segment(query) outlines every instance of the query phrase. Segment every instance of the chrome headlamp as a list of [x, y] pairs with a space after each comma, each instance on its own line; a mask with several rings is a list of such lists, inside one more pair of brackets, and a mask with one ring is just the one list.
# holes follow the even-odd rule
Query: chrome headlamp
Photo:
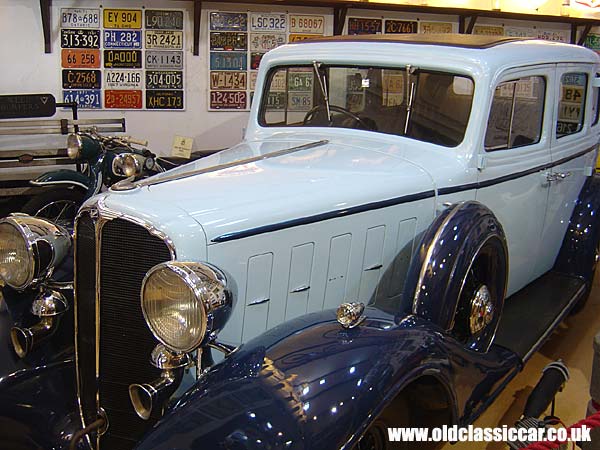
[[83, 147], [83, 143], [82, 139], [80, 135], [76, 133], [70, 133], [67, 138], [67, 153], [70, 159], [77, 159], [81, 156], [81, 152]]
[[112, 170], [114, 175], [123, 177], [139, 176], [144, 168], [146, 158], [141, 155], [130, 153], [121, 153], [114, 157], [112, 164]]
[[206, 338], [217, 333], [225, 324], [231, 311], [232, 304], [231, 295], [227, 288], [225, 275], [214, 267], [203, 263], [171, 261], [156, 265], [145, 276], [141, 290], [141, 303], [143, 314], [150, 329], [156, 338], [167, 347], [177, 352], [190, 352], [202, 345]]
[[8, 285], [18, 290], [22, 290], [43, 280], [50, 276], [55, 268], [63, 259], [70, 249], [71, 239], [67, 230], [45, 219], [31, 217], [23, 214], [19, 214], [0, 219], [0, 278]]

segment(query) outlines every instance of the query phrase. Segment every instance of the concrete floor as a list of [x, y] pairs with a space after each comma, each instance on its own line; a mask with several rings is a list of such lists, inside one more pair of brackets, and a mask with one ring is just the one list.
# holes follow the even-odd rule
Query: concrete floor
[[[590, 398], [589, 391], [593, 353], [593, 337], [600, 332], [600, 270], [594, 281], [593, 289], [587, 304], [581, 312], [566, 319], [543, 346], [528, 362], [523, 371], [514, 378], [494, 403], [473, 425], [481, 427], [493, 427], [501, 425], [513, 425], [522, 413], [527, 398], [540, 378], [542, 369], [550, 362], [561, 358], [570, 370], [571, 377], [564, 390], [557, 396], [555, 413], [568, 426], [584, 418], [588, 402]], [[445, 445], [441, 450], [506, 450], [506, 445], [501, 443], [458, 443]]]

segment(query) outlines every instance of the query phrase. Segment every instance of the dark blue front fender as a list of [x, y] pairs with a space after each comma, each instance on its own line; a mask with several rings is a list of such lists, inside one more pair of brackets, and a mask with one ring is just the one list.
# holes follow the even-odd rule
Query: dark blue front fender
[[434, 376], [447, 390], [452, 403], [454, 421], [460, 423], [470, 422], [489, 404], [519, 368], [518, 358], [509, 351], [494, 346], [485, 354], [465, 350], [429, 322], [414, 316], [393, 317], [373, 308], [367, 308], [368, 319], [356, 329], [345, 330], [336, 321], [334, 311], [314, 313], [278, 326], [244, 345], [224, 361], [206, 372], [197, 383], [161, 420], [138, 446], [138, 450], [229, 449], [295, 449], [328, 450], [338, 448], [351, 448], [371, 422], [400, 391], [412, 381], [423, 375]]

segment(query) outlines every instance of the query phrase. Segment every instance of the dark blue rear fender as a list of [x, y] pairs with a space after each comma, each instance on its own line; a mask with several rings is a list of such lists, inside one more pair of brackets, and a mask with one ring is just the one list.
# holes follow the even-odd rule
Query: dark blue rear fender
[[600, 175], [596, 174], [588, 177], [581, 190], [567, 228], [559, 254], [555, 263], [555, 269], [561, 272], [581, 277], [590, 283], [592, 282], [595, 255], [595, 250], [600, 238]]
[[367, 308], [368, 319], [358, 328], [345, 330], [336, 321], [334, 311], [314, 313], [279, 326], [249, 342], [203, 375], [200, 379], [161, 420], [139, 445], [139, 450], [212, 449], [295, 449], [328, 450], [338, 448], [352, 448], [366, 428], [405, 386], [422, 376], [435, 377], [447, 393], [454, 422], [460, 423], [471, 420], [485, 408], [518, 368], [518, 359], [511, 353], [495, 346], [486, 354], [467, 351], [429, 322], [414, 316], [393, 317], [373, 308]]

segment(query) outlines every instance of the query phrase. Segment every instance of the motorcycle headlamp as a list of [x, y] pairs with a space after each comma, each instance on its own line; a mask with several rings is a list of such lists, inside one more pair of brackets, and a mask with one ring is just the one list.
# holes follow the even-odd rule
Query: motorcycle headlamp
[[82, 139], [80, 135], [75, 133], [70, 133], [67, 138], [67, 153], [70, 159], [77, 159], [81, 156], [81, 152], [83, 147], [83, 143]]
[[231, 295], [227, 288], [225, 276], [217, 269], [210, 265], [193, 262], [170, 261], [153, 267], [144, 278], [141, 290], [141, 306], [146, 321], [154, 336], [167, 347], [177, 352], [190, 352], [202, 345], [206, 338], [218, 332], [225, 324], [231, 311], [232, 304]]
[[141, 173], [144, 166], [145, 160], [143, 156], [130, 153], [122, 153], [113, 158], [112, 168], [114, 175], [119, 176], [123, 176], [128, 178], [132, 176], [139, 176]]
[[98, 157], [101, 151], [101, 144], [99, 140], [88, 135], [77, 133], [70, 133], [67, 138], [67, 153], [70, 159], [78, 159], [91, 160]]
[[8, 285], [18, 290], [22, 290], [51, 276], [54, 269], [64, 258], [70, 249], [71, 239], [67, 230], [44, 219], [19, 214], [0, 219], [0, 278]]

